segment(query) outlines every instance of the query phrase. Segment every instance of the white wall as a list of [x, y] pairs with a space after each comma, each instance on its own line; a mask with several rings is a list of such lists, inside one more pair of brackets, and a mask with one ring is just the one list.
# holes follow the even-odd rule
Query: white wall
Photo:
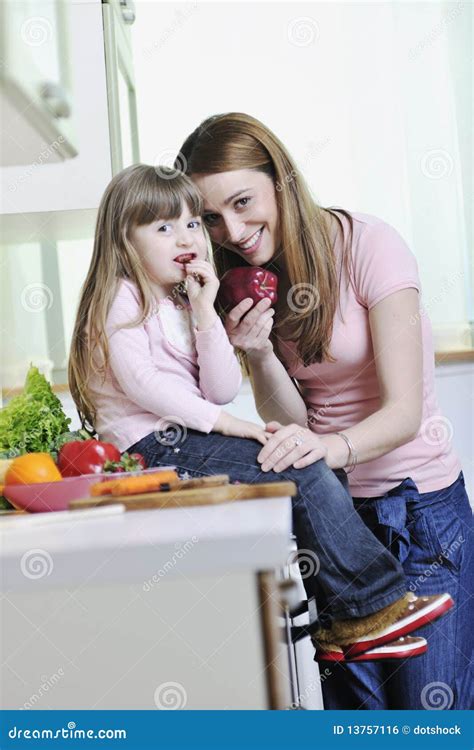
[[[469, 120], [470, 86], [468, 59], [472, 52], [471, 3], [371, 3], [232, 3], [166, 3], [149, 1], [137, 3], [137, 21], [132, 27], [142, 162], [169, 164], [186, 136], [208, 115], [233, 110], [249, 112], [270, 126], [289, 148], [319, 202], [375, 214], [395, 225], [408, 241], [419, 261], [426, 307], [433, 321], [440, 348], [468, 345], [468, 304], [466, 287], [468, 274], [466, 222], [472, 222], [471, 207], [464, 204], [470, 174], [461, 170], [472, 162]], [[459, 50], [456, 61], [451, 50]]]

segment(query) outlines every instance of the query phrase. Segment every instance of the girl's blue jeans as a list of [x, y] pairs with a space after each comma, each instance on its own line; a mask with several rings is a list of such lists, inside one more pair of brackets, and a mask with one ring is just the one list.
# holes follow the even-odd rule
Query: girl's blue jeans
[[321, 624], [327, 627], [332, 621], [364, 616], [379, 610], [401, 597], [407, 589], [404, 571], [399, 561], [370, 530], [355, 510], [348, 489], [347, 479], [344, 470], [331, 471], [324, 460], [320, 460], [303, 469], [290, 468], [277, 474], [262, 471], [256, 458], [262, 447], [256, 440], [224, 436], [218, 433], [206, 434], [189, 428], [181, 437], [171, 433], [169, 446], [161, 433], [158, 441], [153, 432], [128, 448], [129, 452], [141, 452], [149, 466], [175, 465], [180, 476], [185, 472], [192, 477], [220, 474], [228, 474], [231, 482], [237, 480], [243, 483], [260, 483], [285, 479], [296, 482], [298, 493], [292, 500], [293, 531], [296, 537], [298, 549], [313, 561], [312, 568], [314, 575], [310, 575], [300, 562], [303, 581], [308, 597], [315, 596]]
[[410, 634], [426, 636], [429, 650], [422, 656], [404, 661], [359, 663], [330, 665], [331, 674], [322, 683], [324, 703], [326, 709], [472, 709], [474, 705], [474, 677], [472, 668], [474, 621], [474, 567], [472, 514], [462, 472], [454, 483], [442, 490], [420, 494], [414, 482], [409, 478], [380, 498], [354, 498], [355, 507], [366, 525], [403, 565], [409, 589], [420, 596], [449, 591], [455, 602], [455, 608], [427, 629]]

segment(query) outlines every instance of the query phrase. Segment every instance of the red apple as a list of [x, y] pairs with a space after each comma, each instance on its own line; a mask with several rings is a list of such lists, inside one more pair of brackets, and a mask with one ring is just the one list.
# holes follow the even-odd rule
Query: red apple
[[230, 269], [223, 276], [220, 282], [220, 286], [218, 295], [218, 299], [225, 311], [227, 312], [237, 305], [244, 299], [250, 297], [256, 305], [261, 299], [269, 298], [273, 307], [277, 300], [277, 291], [278, 279], [276, 275], [262, 267], [245, 266]]

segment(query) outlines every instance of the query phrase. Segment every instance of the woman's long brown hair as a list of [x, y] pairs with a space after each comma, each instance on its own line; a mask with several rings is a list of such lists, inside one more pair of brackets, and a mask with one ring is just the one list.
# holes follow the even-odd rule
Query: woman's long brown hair
[[[297, 343], [298, 356], [306, 366], [323, 360], [334, 361], [329, 350], [335, 313], [339, 298], [339, 285], [343, 264], [338, 273], [330, 233], [329, 214], [336, 218], [340, 231], [344, 234], [344, 226], [338, 213], [342, 213], [349, 220], [351, 234], [353, 230], [352, 216], [342, 208], [325, 208], [317, 205], [295, 163], [279, 139], [260, 121], [244, 113], [228, 113], [207, 118], [186, 138], [174, 165], [189, 174], [211, 174], [246, 169], [261, 171], [272, 177], [276, 190], [281, 246], [277, 251], [284, 253], [291, 288], [295, 293], [314, 300], [314, 304], [293, 305], [279, 316], [275, 315], [274, 333], [279, 328], [285, 328], [285, 337]], [[246, 263], [235, 254], [213, 243], [213, 258], [219, 279], [230, 268]], [[349, 241], [344, 254], [344, 264], [350, 274]], [[239, 352], [240, 358], [248, 373], [248, 364], [244, 353]], [[273, 344], [283, 341], [277, 336], [272, 335]], [[271, 263], [266, 266], [271, 270]]]
[[106, 330], [107, 317], [121, 278], [130, 279], [139, 291], [140, 311], [136, 320], [132, 320], [123, 327], [132, 327], [141, 324], [153, 310], [154, 299], [146, 272], [130, 239], [132, 227], [150, 224], [158, 219], [167, 220], [180, 217], [185, 203], [194, 217], [202, 214], [202, 197], [188, 176], [164, 166], [156, 167], [139, 164], [125, 169], [115, 176], [106, 189], [99, 207], [91, 263], [81, 291], [72, 339], [68, 368], [69, 385], [83, 428], [94, 434], [96, 411], [88, 384], [92, 373], [101, 375], [104, 381], [109, 358]]

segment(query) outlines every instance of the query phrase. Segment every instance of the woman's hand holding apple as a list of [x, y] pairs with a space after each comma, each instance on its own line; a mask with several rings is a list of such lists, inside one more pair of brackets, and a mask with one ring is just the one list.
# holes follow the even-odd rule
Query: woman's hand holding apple
[[229, 312], [224, 323], [229, 339], [233, 346], [242, 350], [247, 353], [249, 357], [258, 358], [272, 352], [274, 347], [269, 339], [273, 324], [274, 309], [271, 308], [271, 300], [267, 298], [261, 300], [254, 306], [253, 298], [245, 298]]

